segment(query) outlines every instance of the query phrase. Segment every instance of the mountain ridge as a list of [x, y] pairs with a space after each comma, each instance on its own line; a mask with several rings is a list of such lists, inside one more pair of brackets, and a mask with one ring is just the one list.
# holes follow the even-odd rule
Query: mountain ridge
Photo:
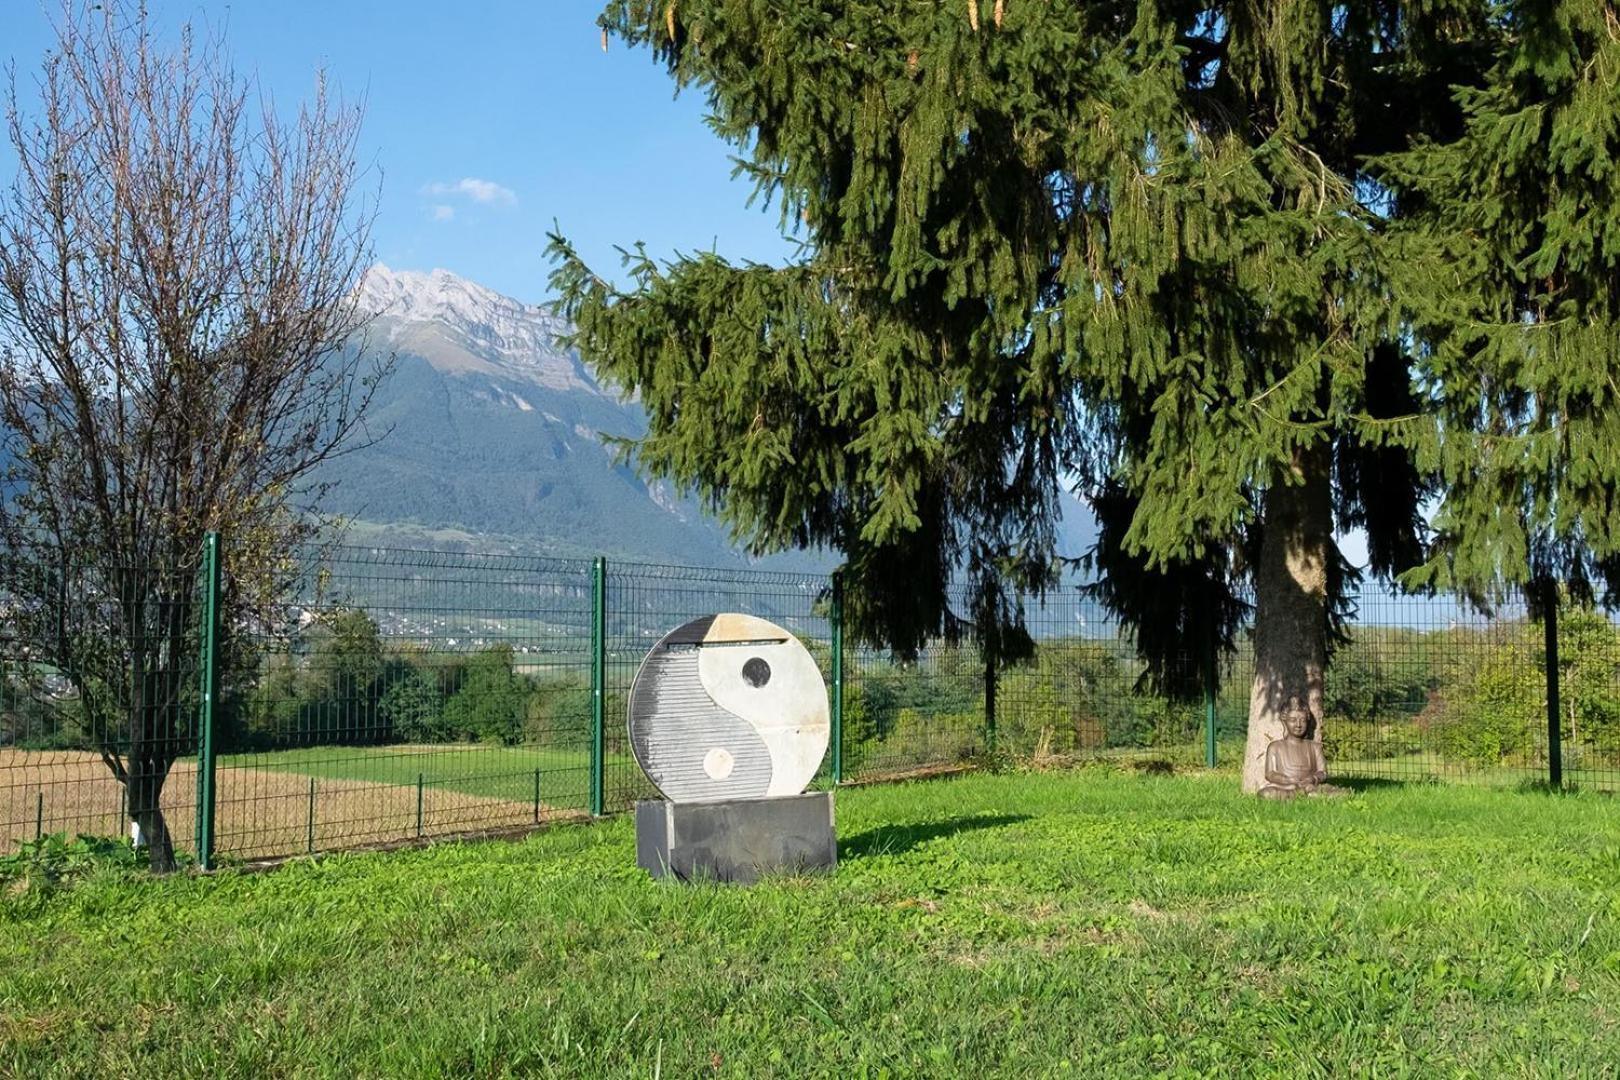
[[[640, 406], [609, 389], [560, 341], [570, 327], [544, 307], [515, 300], [446, 270], [399, 271], [377, 263], [359, 285], [358, 302], [373, 317], [360, 347], [394, 354], [394, 370], [376, 391], [368, 423], [388, 434], [323, 466], [315, 480], [333, 485], [324, 504], [327, 511], [356, 521], [351, 533], [377, 543], [416, 546], [427, 544], [575, 557], [599, 554], [638, 561], [820, 571], [832, 568], [837, 558], [827, 552], [792, 552], [752, 558], [732, 542], [727, 528], [666, 482], [646, 479], [622, 460], [613, 439], [636, 439], [647, 429]], [[1089, 543], [1090, 516], [1077, 500], [1065, 495], [1068, 526], [1064, 554], [1078, 556]]]

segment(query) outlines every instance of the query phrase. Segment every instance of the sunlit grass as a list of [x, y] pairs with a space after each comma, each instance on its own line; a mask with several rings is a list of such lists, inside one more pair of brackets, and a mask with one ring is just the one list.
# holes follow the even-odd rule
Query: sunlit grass
[[551, 829], [528, 839], [296, 861], [272, 872], [152, 881], [111, 871], [57, 895], [15, 890], [0, 902], [0, 1070], [18, 1076], [109, 1075], [1004, 1076], [1171, 1072], [1290, 1075], [1605, 1075], [1620, 1056], [1620, 803], [1593, 795], [1557, 797], [1445, 786], [1374, 787], [1341, 800], [1275, 804], [1240, 797], [1230, 774], [1164, 777], [1098, 768], [1066, 773], [988, 775], [840, 792], [841, 867], [831, 878], [782, 878], [749, 888], [656, 884], [634, 869], [631, 822]]

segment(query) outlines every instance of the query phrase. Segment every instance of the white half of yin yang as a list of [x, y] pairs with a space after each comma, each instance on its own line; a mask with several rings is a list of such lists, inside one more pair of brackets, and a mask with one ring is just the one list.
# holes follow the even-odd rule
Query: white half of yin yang
[[656, 787], [673, 802], [792, 795], [803, 791], [817, 773], [829, 743], [830, 725], [825, 684], [811, 654], [794, 636], [767, 620], [740, 614], [722, 614], [692, 621], [666, 635], [649, 654], [637, 675], [628, 708], [632, 752]]

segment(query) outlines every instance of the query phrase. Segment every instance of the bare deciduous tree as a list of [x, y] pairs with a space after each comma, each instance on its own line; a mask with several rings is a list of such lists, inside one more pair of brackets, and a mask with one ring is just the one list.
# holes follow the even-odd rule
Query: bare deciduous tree
[[126, 792], [127, 811], [148, 843], [153, 869], [173, 868], [173, 846], [159, 801], [172, 765], [192, 747], [189, 703], [197, 614], [195, 580], [204, 533], [217, 528], [238, 540], [228, 600], [238, 608], [269, 598], [291, 569], [285, 554], [320, 528], [311, 469], [357, 442], [371, 392], [387, 367], [355, 346], [364, 322], [354, 290], [369, 261], [370, 217], [355, 156], [361, 109], [335, 100], [322, 77], [294, 120], [283, 121], [251, 82], [232, 71], [217, 37], [200, 42], [188, 26], [172, 48], [159, 47], [143, 6], [74, 3], [61, 14], [56, 48], [45, 57], [27, 109], [10, 72], [7, 132], [18, 162], [15, 180], [0, 193], [0, 419], [7, 483], [0, 505], [0, 582], [11, 632], [29, 657], [58, 671], [73, 687], [89, 735]]

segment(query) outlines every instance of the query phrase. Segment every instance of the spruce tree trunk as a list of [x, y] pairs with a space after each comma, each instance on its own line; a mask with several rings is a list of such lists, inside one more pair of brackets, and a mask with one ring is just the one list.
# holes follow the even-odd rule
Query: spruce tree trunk
[[1320, 742], [1327, 639], [1328, 567], [1332, 541], [1330, 456], [1326, 444], [1296, 453], [1289, 476], [1279, 478], [1267, 493], [1263, 513], [1259, 560], [1255, 574], [1254, 675], [1242, 780], [1243, 791], [1253, 794], [1265, 785], [1264, 770], [1267, 745], [1285, 733], [1284, 720], [1290, 710], [1303, 706], [1311, 717], [1308, 737]]

